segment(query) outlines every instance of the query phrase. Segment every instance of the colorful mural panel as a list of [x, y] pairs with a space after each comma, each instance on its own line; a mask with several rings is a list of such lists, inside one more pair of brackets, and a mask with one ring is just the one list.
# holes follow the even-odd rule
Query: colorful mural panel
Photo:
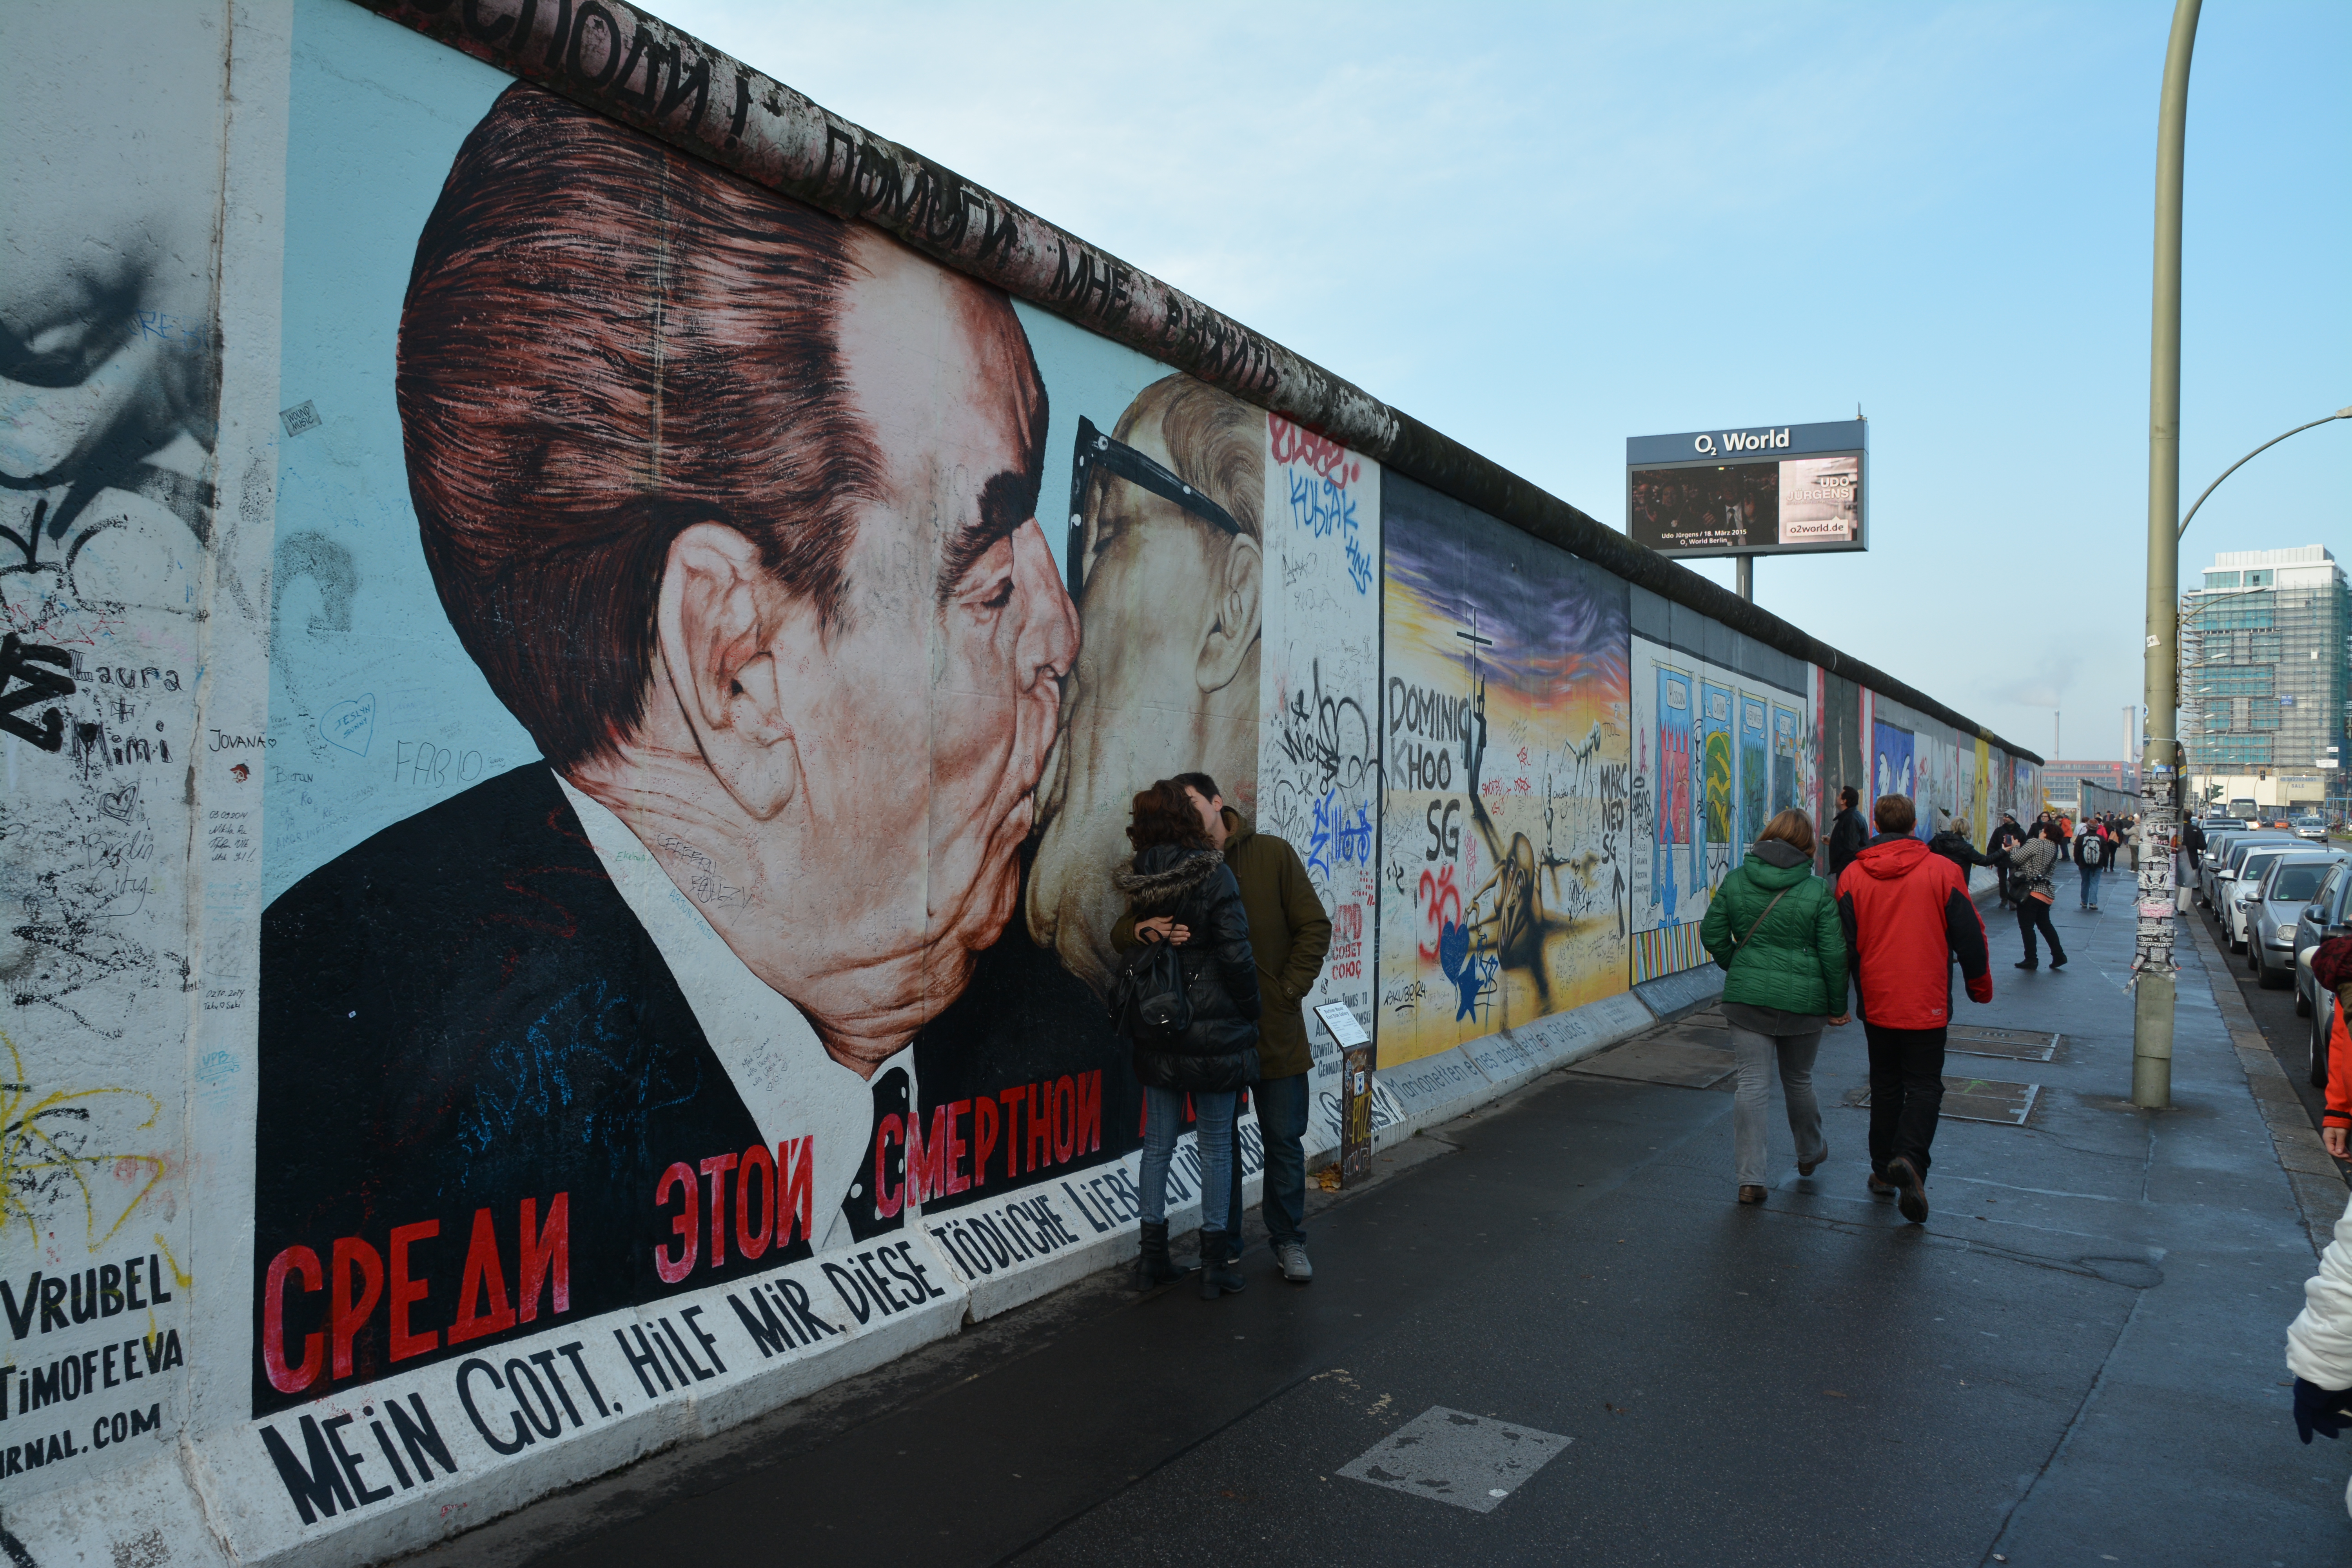
[[1383, 751], [1387, 772], [1380, 1015], [1381, 1064], [1392, 1067], [1624, 989], [1629, 887], [1626, 591], [1622, 582], [1431, 493], [1391, 479], [1386, 491]]
[[1788, 690], [1639, 635], [1631, 637], [1634, 828], [1643, 850], [1633, 861], [1632, 978], [1637, 984], [1710, 962], [1696, 935], [1714, 889], [1776, 812], [1792, 805], [1811, 810], [1816, 784], [1811, 691]]

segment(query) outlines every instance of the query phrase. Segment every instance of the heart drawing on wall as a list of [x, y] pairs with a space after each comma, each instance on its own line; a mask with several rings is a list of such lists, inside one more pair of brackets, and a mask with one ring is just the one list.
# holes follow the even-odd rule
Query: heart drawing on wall
[[357, 756], [365, 757], [372, 741], [376, 700], [371, 692], [360, 698], [339, 702], [328, 709], [320, 721], [320, 732], [327, 742]]

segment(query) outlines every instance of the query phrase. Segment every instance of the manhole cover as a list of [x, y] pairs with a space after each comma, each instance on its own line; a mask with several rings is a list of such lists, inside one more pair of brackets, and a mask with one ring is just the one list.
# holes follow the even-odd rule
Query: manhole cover
[[[1939, 1113], [1943, 1118], [2021, 1126], [2025, 1122], [2038, 1097], [2040, 1085], [1946, 1076], [1943, 1079], [1945, 1092]], [[1866, 1088], [1851, 1102], [1859, 1107], [1868, 1107], [1872, 1100]]]
[[1948, 1030], [1947, 1052], [2020, 1060], [2048, 1061], [2053, 1058], [2062, 1037], [2052, 1032], [1970, 1026], [1951, 1026]]
[[1343, 1477], [1484, 1513], [1490, 1512], [1540, 1468], [1569, 1447], [1571, 1437], [1441, 1407], [1433, 1407], [1389, 1435], [1336, 1473]]

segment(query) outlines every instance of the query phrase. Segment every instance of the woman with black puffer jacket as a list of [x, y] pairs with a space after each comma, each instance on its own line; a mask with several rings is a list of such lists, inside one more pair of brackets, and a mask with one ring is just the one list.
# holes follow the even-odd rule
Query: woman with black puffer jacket
[[[1131, 1040], [1133, 1067], [1145, 1094], [1145, 1142], [1140, 1174], [1144, 1206], [1141, 1268], [1147, 1286], [1179, 1277], [1169, 1257], [1164, 1182], [1190, 1095], [1197, 1123], [1203, 1221], [1223, 1219], [1236, 1174], [1233, 1145], [1239, 1092], [1258, 1078], [1259, 989], [1241, 890], [1181, 785], [1163, 779], [1134, 797], [1128, 836], [1137, 853], [1112, 872], [1113, 886], [1129, 900], [1137, 921], [1170, 916], [1167, 940], [1177, 946], [1192, 1021], [1173, 1038]], [[1242, 1290], [1244, 1281], [1226, 1257], [1223, 1231], [1204, 1227], [1201, 1233], [1202, 1297]]]

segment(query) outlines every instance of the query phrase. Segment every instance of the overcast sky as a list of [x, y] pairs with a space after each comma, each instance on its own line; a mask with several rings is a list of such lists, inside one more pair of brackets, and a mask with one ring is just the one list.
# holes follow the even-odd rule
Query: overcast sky
[[[1307, 355], [1615, 527], [1622, 527], [1624, 437], [1723, 426], [1852, 418], [1858, 404], [1871, 419], [1871, 552], [1758, 563], [1759, 603], [2045, 755], [2061, 709], [2066, 757], [2123, 756], [2125, 708], [2141, 693], [2153, 141], [2168, 5], [1401, 5], [1286, 4], [774, 5], [764, 0], [654, 0], [657, 12], [877, 132], [910, 145]], [[2189, 121], [2182, 489], [2185, 502], [2249, 447], [2352, 402], [2352, 4], [2254, 0], [2205, 8]], [[2218, 551], [2318, 542], [2352, 556], [2352, 419], [2299, 436], [2235, 475], [2201, 513], [2182, 551], [2187, 581]], [[1728, 561], [1694, 563], [1728, 584]]]

